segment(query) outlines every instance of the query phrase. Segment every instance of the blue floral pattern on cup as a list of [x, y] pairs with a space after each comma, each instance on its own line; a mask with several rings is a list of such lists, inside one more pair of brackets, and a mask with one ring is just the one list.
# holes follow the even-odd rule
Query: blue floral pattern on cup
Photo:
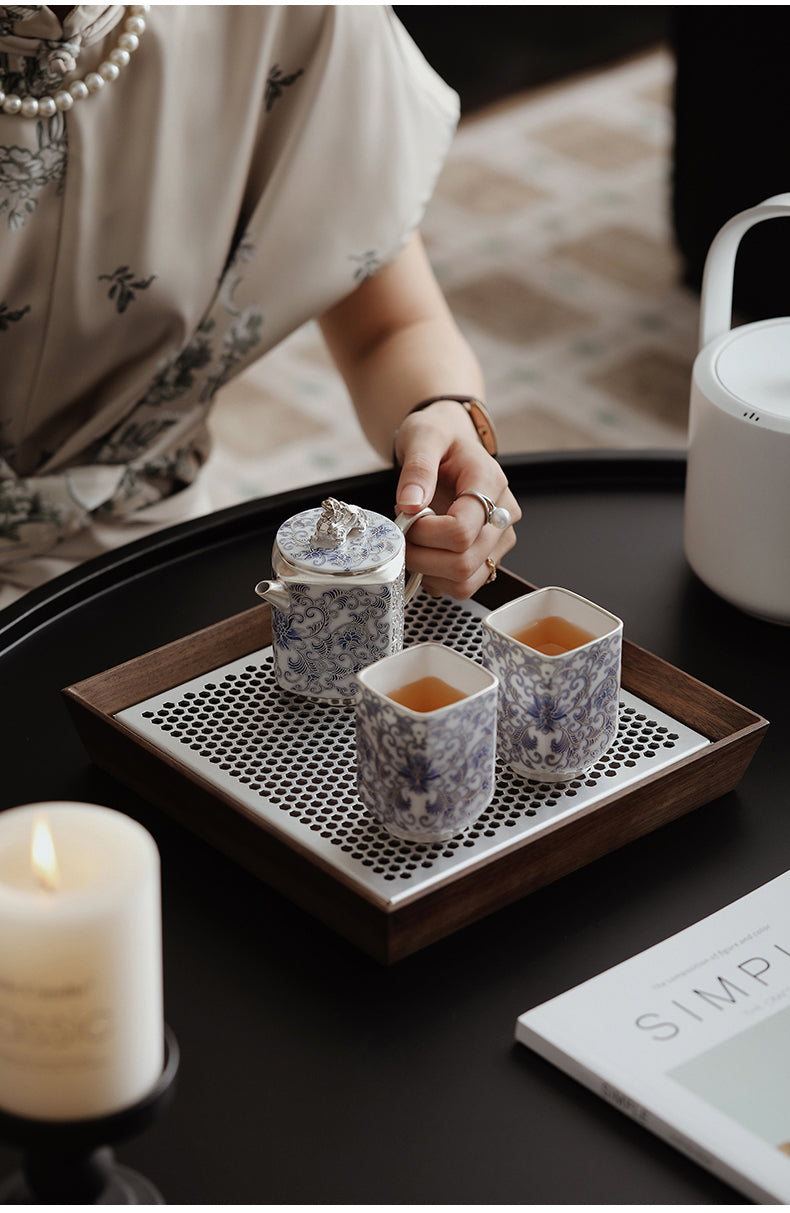
[[357, 776], [360, 797], [374, 818], [396, 836], [418, 842], [442, 841], [461, 832], [480, 816], [493, 797], [495, 775], [497, 686], [492, 686], [452, 706], [452, 713], [431, 715], [430, 721], [398, 712], [391, 702], [362, 685], [356, 710]]
[[334, 586], [321, 590], [317, 586], [295, 583], [288, 585], [290, 608], [286, 612], [272, 605], [273, 652], [277, 682], [285, 689], [314, 698], [353, 700], [356, 696], [355, 672], [360, 669], [402, 648], [404, 627], [404, 575], [402, 571], [395, 581], [384, 584], [340, 587]]
[[483, 626], [482, 664], [499, 677], [498, 750], [500, 759], [521, 774], [537, 780], [560, 781], [575, 778], [601, 758], [611, 748], [617, 734], [620, 686], [621, 634], [620, 630], [563, 655], [562, 662], [550, 662], [511, 638]]

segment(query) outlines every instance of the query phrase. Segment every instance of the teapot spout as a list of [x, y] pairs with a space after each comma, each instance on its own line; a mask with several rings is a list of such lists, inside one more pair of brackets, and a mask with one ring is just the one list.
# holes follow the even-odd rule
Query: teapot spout
[[290, 598], [286, 587], [281, 581], [275, 580], [262, 580], [255, 587], [255, 593], [266, 601], [284, 611], [288, 610], [290, 606]]

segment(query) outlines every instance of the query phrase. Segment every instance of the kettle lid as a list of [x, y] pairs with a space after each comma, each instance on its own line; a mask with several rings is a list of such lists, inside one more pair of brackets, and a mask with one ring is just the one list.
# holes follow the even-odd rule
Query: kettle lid
[[783, 421], [790, 421], [790, 317], [744, 325], [733, 329], [718, 349], [715, 360], [715, 375], [728, 393], [742, 402], [749, 410]]
[[289, 518], [279, 528], [276, 537], [276, 548], [290, 564], [305, 571], [329, 574], [355, 575], [371, 572], [385, 565], [403, 552], [405, 545], [404, 533], [393, 521], [378, 513], [345, 504], [329, 497], [321, 506], [304, 511]]

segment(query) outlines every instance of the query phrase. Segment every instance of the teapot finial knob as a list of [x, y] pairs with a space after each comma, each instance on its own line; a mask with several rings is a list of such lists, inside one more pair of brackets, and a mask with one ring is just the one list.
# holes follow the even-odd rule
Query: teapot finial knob
[[313, 541], [319, 544], [343, 544], [350, 533], [362, 533], [366, 530], [367, 522], [365, 511], [359, 507], [352, 506], [330, 497], [322, 501], [322, 512], [317, 521]]

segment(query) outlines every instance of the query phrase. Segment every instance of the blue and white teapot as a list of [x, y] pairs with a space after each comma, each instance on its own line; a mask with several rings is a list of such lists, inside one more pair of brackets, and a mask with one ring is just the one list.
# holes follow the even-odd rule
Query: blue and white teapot
[[394, 522], [378, 513], [328, 498], [318, 507], [294, 515], [279, 527], [271, 556], [275, 579], [258, 582], [254, 591], [272, 606], [272, 638], [275, 674], [279, 687], [314, 700], [352, 703], [356, 696], [355, 672], [403, 648], [404, 608], [421, 583], [420, 573], [405, 580], [405, 533], [417, 519], [433, 512], [429, 507], [412, 516], [401, 514]]

